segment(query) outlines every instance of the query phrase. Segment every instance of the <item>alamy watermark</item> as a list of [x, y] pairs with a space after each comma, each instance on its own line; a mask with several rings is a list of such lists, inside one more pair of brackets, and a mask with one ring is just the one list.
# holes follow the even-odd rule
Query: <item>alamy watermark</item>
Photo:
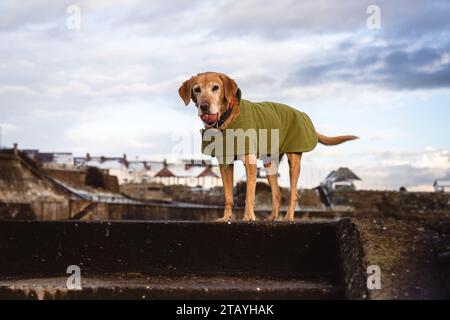
[[71, 265], [67, 268], [66, 273], [70, 275], [66, 282], [67, 289], [72, 290], [80, 290], [82, 289], [81, 282], [81, 270], [79, 266], [75, 265]]
[[371, 5], [367, 7], [366, 12], [369, 16], [366, 21], [366, 23], [367, 29], [374, 30], [380, 30], [381, 28], [381, 10], [379, 6], [377, 5]]
[[80, 6], [76, 5], [71, 5], [67, 7], [66, 12], [68, 16], [66, 21], [66, 25], [69, 30], [77, 30], [81, 29], [81, 10]]
[[371, 265], [367, 267], [367, 276], [368, 274], [367, 281], [367, 288], [370, 290], [380, 290], [381, 288], [381, 269], [379, 266], [375, 265]]
[[[242, 160], [243, 155], [254, 155], [257, 157], [248, 157], [246, 160], [255, 165], [258, 158], [266, 164], [271, 166], [267, 166], [268, 170], [278, 167], [280, 152], [280, 134], [279, 129], [228, 129], [222, 130], [211, 128], [201, 131], [201, 139], [196, 133], [195, 136], [185, 135], [175, 135], [171, 137], [174, 142], [171, 152], [173, 156], [185, 157], [201, 148], [203, 154], [215, 157], [220, 164], [230, 164], [235, 160]], [[201, 142], [202, 146], [196, 145], [196, 142]]]

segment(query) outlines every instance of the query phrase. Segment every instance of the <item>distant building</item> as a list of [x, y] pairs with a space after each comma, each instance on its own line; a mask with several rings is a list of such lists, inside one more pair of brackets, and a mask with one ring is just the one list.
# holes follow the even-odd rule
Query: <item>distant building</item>
[[76, 167], [94, 167], [108, 171], [110, 175], [116, 176], [120, 184], [134, 182], [132, 183], [146, 182], [145, 176], [146, 177], [150, 168], [149, 167], [146, 161], [129, 161], [125, 154], [121, 157], [106, 157], [102, 156], [98, 157], [93, 157], [88, 154], [84, 157], [78, 157], [74, 158], [74, 163]]
[[[262, 182], [267, 183], [267, 175], [266, 171], [261, 168], [258, 167], [257, 169], [256, 182]], [[246, 177], [245, 180], [246, 182]]]
[[122, 193], [133, 199], [148, 200], [171, 201], [171, 197], [164, 192], [164, 187], [162, 184], [142, 182], [143, 183], [128, 183], [121, 185], [120, 189]]
[[[259, 182], [268, 183], [267, 176], [267, 172], [265, 168], [261, 168], [259, 167], [257, 168], [257, 172], [256, 181]], [[246, 176], [244, 175], [241, 179], [242, 181], [246, 181]], [[277, 173], [277, 177], [280, 177], [280, 173], [278, 171]]]
[[79, 188], [83, 189], [90, 188], [117, 193], [119, 193], [119, 184], [116, 176], [109, 175], [108, 170], [103, 170], [93, 167], [65, 168], [59, 168], [45, 167], [41, 169], [46, 175], [75, 188]]
[[210, 189], [222, 185], [222, 183], [218, 166], [213, 165], [208, 161], [195, 162], [190, 160], [183, 160], [181, 163], [171, 164], [164, 163], [163, 168], [155, 174], [153, 181], [157, 183], [161, 183], [165, 185], [183, 185], [191, 187], [200, 187], [204, 189]]
[[72, 153], [64, 152], [41, 152], [37, 149], [31, 149], [27, 150], [20, 150], [30, 158], [39, 162], [43, 168], [56, 170], [67, 169], [78, 171], [88, 168], [97, 168], [105, 174], [116, 177], [119, 185], [128, 184], [142, 184], [159, 183], [165, 185], [174, 185], [178, 184], [193, 187], [198, 187], [202, 189], [210, 189], [222, 185], [219, 167], [212, 164], [210, 160], [182, 160], [178, 163], [173, 164], [169, 164], [165, 161], [154, 161], [128, 160], [125, 154], [121, 157], [92, 156], [88, 153], [85, 157], [73, 157]]
[[135, 160], [137, 161], [130, 161], [128, 168], [129, 174], [132, 174], [132, 183], [149, 183], [154, 181], [154, 178], [157, 173], [164, 168], [164, 161], [141, 161]]
[[25, 153], [28, 157], [34, 160], [39, 162], [44, 167], [50, 168], [65, 167], [73, 167], [74, 159], [72, 153], [66, 152], [41, 152], [36, 149], [30, 149], [26, 150], [21, 150], [21, 152]]
[[358, 182], [362, 180], [354, 173], [350, 169], [345, 167], [342, 167], [337, 170], [331, 172], [320, 185], [326, 189], [329, 193], [330, 191], [343, 189], [354, 190], [356, 189], [354, 182], [358, 180]]
[[131, 181], [132, 176], [128, 172], [128, 166], [126, 156], [122, 157], [102, 157], [104, 156], [96, 157], [92, 157], [88, 154], [85, 159], [79, 158], [76, 159], [76, 165], [83, 167], [94, 167], [98, 168], [102, 170], [107, 170], [110, 175], [116, 176], [120, 184]]
[[433, 184], [435, 192], [441, 192], [450, 193], [450, 180], [438, 179], [436, 180], [435, 180], [434, 184]]
[[[267, 175], [267, 169], [266, 169], [262, 167], [257, 167], [256, 182], [260, 183], [264, 183], [268, 184]], [[245, 182], [247, 181], [246, 174], [244, 174], [234, 182], [237, 183], [241, 182]], [[280, 173], [278, 172], [276, 173], [277, 177], [280, 177]]]
[[[73, 219], [105, 219], [113, 216], [109, 211], [107, 204], [143, 204], [141, 202], [130, 199], [120, 194], [116, 177], [112, 177], [96, 168], [73, 169], [63, 168], [46, 168], [24, 152], [18, 150], [16, 144], [13, 149], [4, 149], [0, 151], [0, 200], [0, 219], [60, 220]], [[40, 152], [34, 152], [35, 156]]]
[[183, 160], [178, 163], [170, 164], [165, 161], [154, 161], [128, 160], [126, 156], [120, 157], [93, 157], [88, 154], [84, 157], [73, 158], [76, 167], [96, 167], [103, 170], [108, 170], [110, 175], [117, 176], [120, 185], [129, 184], [140, 184], [157, 183], [165, 185], [183, 185], [191, 187], [200, 187], [204, 189], [209, 189], [217, 186], [221, 186], [220, 172], [218, 166], [212, 165], [210, 161], [200, 160], [196, 161], [190, 160]]

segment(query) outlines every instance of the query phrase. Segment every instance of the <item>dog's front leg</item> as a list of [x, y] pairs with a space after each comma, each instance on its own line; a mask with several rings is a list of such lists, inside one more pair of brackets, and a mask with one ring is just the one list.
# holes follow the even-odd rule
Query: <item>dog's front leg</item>
[[220, 171], [222, 180], [225, 199], [225, 205], [224, 214], [223, 218], [220, 218], [219, 221], [223, 221], [225, 222], [230, 221], [232, 217], [233, 203], [233, 184], [234, 164], [220, 164]]
[[254, 212], [254, 202], [255, 196], [257, 168], [256, 161], [257, 160], [255, 155], [245, 155], [242, 159], [244, 163], [246, 174], [246, 192], [245, 211], [243, 221], [254, 221], [256, 218]]

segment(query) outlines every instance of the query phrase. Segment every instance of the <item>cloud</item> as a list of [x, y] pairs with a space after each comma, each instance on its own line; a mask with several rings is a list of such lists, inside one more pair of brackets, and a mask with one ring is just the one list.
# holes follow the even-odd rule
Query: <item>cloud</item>
[[[307, 0], [303, 1], [286, 0], [272, 1], [251, 0], [243, 1], [221, 0], [223, 1], [192, 1], [185, 3], [170, 1], [155, 1], [153, 6], [135, 5], [132, 10], [125, 10], [124, 18], [117, 20], [117, 24], [124, 24], [131, 25], [142, 31], [151, 32], [164, 32], [169, 35], [182, 32], [187, 33], [199, 33], [207, 37], [223, 38], [250, 36], [274, 39], [304, 36], [310, 34], [352, 33], [366, 29], [366, 21], [368, 17], [366, 10], [369, 5], [374, 5], [373, 1], [367, 0], [352, 0], [343, 2]], [[450, 8], [449, 2], [442, 0], [425, 2], [418, 0], [399, 0], [394, 2], [387, 0], [381, 0], [376, 3], [381, 9], [382, 25], [381, 33], [386, 37], [399, 38], [411, 38], [426, 37], [438, 30], [443, 30], [450, 25], [446, 14]]]
[[372, 170], [363, 169], [363, 173], [366, 177], [366, 184], [373, 184], [378, 186], [385, 185], [395, 189], [402, 186], [432, 185], [435, 179], [448, 179], [450, 176], [450, 154], [448, 150], [435, 150], [428, 147], [426, 150], [409, 152], [385, 152], [380, 154], [381, 166]]
[[364, 175], [363, 184], [364, 188], [375, 189], [384, 189], [384, 188], [397, 190], [402, 186], [408, 187], [415, 186], [431, 186], [437, 178], [442, 178], [447, 179], [450, 175], [450, 169], [445, 170], [428, 168], [419, 168], [408, 165], [399, 165], [397, 166], [385, 166], [366, 168], [355, 168], [363, 177]]
[[[318, 185], [326, 176], [330, 172], [340, 167], [348, 167], [353, 171], [362, 179], [361, 186], [366, 189], [389, 189], [396, 190], [401, 186], [431, 186], [435, 179], [446, 179], [450, 177], [450, 153], [448, 149], [437, 149], [427, 148], [420, 150], [410, 150], [406, 151], [390, 150], [386, 150], [354, 151], [350, 150], [342, 151], [340, 146], [339, 148], [320, 148], [310, 154], [305, 155], [302, 166], [301, 186], [306, 187], [313, 187]], [[282, 185], [288, 185], [288, 177], [286, 165], [282, 177]]]
[[386, 151], [379, 154], [378, 157], [382, 165], [391, 166], [403, 166], [407, 165], [411, 167], [418, 168], [426, 168], [439, 170], [443, 171], [450, 170], [450, 154], [449, 150], [435, 150], [432, 148], [427, 148], [421, 151], [403, 152]]
[[356, 84], [364, 84], [373, 85], [392, 90], [403, 89], [409, 90], [446, 88], [450, 88], [450, 51], [448, 47], [450, 42], [438, 43], [439, 47], [421, 46], [415, 48], [399, 49], [395, 43], [387, 45], [367, 47], [354, 43], [351, 50], [333, 50], [318, 62], [298, 68], [291, 79], [302, 85], [310, 86], [319, 83], [335, 81], [346, 82]]
[[19, 129], [19, 127], [17, 125], [8, 123], [0, 123], [0, 128], [1, 128], [3, 132], [8, 133], [6, 132], [11, 132]]
[[[431, 186], [436, 179], [450, 179], [450, 154], [448, 150], [444, 149], [439, 150], [429, 149], [422, 150], [398, 151], [393, 150], [377, 152], [373, 151], [364, 153], [358, 152], [348, 152], [343, 154], [335, 149], [331, 149], [329, 153], [323, 153], [314, 155], [314, 159], [307, 161], [303, 167], [304, 169], [302, 174], [307, 176], [303, 178], [303, 184], [309, 187], [315, 186], [324, 178], [326, 174], [339, 167], [348, 165], [348, 159], [352, 159], [352, 165], [349, 167], [362, 179], [361, 186], [366, 189], [388, 189], [397, 190], [402, 186], [408, 187], [415, 186]], [[333, 159], [333, 164], [327, 161], [318, 162], [316, 157]], [[318, 171], [322, 174], [320, 176], [316, 175]], [[285, 183], [287, 180], [287, 175], [285, 174]]]

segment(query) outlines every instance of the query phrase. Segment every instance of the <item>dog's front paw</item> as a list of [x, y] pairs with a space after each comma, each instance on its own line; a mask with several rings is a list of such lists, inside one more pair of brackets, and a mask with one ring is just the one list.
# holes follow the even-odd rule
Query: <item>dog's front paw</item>
[[243, 217], [243, 221], [250, 222], [250, 221], [254, 221], [256, 220], [256, 216], [254, 214], [252, 215], [246, 215]]
[[271, 215], [267, 217], [263, 220], [266, 221], [270, 221], [268, 222], [275, 221], [279, 218], [278, 217], [274, 215]]
[[216, 220], [218, 222], [229, 222], [231, 221], [231, 217], [225, 216]]
[[294, 215], [292, 214], [286, 214], [284, 217], [284, 221], [289, 222], [293, 222], [294, 220]]

